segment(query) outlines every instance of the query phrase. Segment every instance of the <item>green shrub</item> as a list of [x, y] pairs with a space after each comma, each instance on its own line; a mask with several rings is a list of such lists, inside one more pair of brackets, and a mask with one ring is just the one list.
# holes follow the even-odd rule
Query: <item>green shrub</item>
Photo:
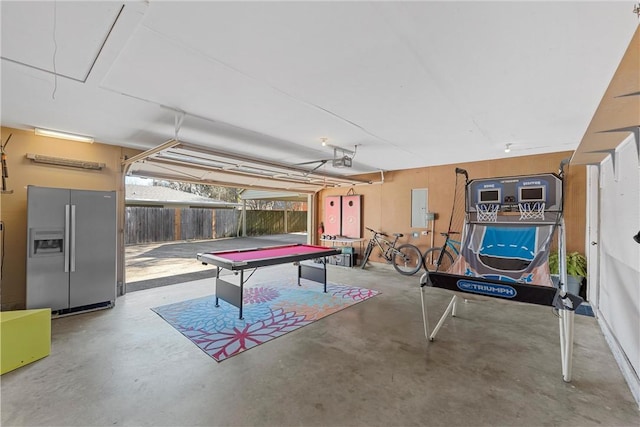
[[[587, 275], [587, 261], [584, 255], [583, 255], [578, 252], [571, 252], [566, 254], [567, 275], [586, 277]], [[549, 266], [551, 274], [559, 274], [558, 251], [553, 251], [549, 257]]]

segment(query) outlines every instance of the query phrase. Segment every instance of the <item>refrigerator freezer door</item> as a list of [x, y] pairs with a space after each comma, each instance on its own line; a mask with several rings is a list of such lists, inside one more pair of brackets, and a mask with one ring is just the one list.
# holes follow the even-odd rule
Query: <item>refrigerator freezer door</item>
[[71, 240], [73, 249], [71, 253], [71, 265], [75, 265], [75, 271], [70, 272], [69, 290], [70, 308], [94, 304], [109, 301], [116, 301], [116, 243], [117, 239], [116, 218], [116, 192], [71, 190], [71, 200], [72, 212], [75, 208], [75, 217]]
[[[49, 308], [53, 311], [69, 308], [69, 289], [68, 285], [69, 273], [64, 272], [65, 249], [56, 251], [55, 248], [67, 248], [66, 242], [59, 243], [67, 234], [65, 230], [65, 206], [69, 204], [69, 190], [55, 189], [29, 186], [28, 191], [27, 220], [28, 228], [26, 290], [26, 309]], [[48, 250], [42, 251], [42, 246]]]

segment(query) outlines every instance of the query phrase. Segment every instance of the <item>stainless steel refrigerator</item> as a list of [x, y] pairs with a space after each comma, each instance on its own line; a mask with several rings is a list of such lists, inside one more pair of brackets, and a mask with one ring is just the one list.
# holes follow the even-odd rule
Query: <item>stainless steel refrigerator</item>
[[51, 308], [52, 312], [64, 313], [113, 306], [116, 298], [116, 244], [117, 240], [116, 211], [116, 193], [111, 191], [92, 191], [28, 186], [27, 221], [28, 233], [26, 278], [27, 282], [26, 309], [41, 308]]

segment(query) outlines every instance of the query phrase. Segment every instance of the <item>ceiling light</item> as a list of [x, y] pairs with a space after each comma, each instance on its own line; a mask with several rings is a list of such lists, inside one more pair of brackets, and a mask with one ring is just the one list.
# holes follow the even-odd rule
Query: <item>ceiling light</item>
[[507, 153], [509, 153], [511, 150], [511, 145], [513, 144], [507, 143], [505, 146], [504, 152]]
[[93, 143], [94, 139], [91, 137], [84, 136], [51, 130], [43, 129], [39, 128], [35, 128], [35, 134], [41, 136], [57, 138], [70, 140], [89, 143]]

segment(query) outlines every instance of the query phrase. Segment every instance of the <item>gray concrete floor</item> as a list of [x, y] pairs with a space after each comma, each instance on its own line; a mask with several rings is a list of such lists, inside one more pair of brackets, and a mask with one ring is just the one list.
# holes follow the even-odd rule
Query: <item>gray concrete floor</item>
[[[366, 269], [328, 266], [329, 281], [378, 289], [382, 294], [217, 364], [150, 309], [157, 306], [213, 293], [213, 280], [205, 279], [130, 293], [118, 299], [115, 308], [52, 320], [52, 349], [51, 356], [1, 376], [1, 425], [154, 426], [543, 426], [640, 426], [640, 413], [593, 317], [576, 316], [573, 383], [562, 382], [557, 321], [550, 308], [491, 300], [461, 304], [457, 317], [447, 321], [435, 342], [427, 343], [423, 334], [417, 276], [403, 277], [385, 265], [377, 264]], [[248, 285], [297, 273], [291, 264], [258, 269]], [[433, 323], [451, 296], [445, 290], [426, 290]]]

